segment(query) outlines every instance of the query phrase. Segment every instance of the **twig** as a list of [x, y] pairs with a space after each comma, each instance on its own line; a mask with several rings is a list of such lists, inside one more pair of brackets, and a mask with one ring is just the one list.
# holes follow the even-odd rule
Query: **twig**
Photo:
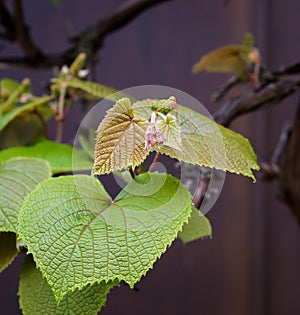
[[57, 143], [61, 143], [62, 141], [63, 131], [65, 115], [64, 112], [64, 107], [66, 91], [67, 87], [66, 84], [62, 84], [61, 87], [58, 104], [58, 107], [56, 115], [56, 120], [57, 124], [56, 129], [56, 141]]
[[149, 172], [153, 172], [155, 168], [156, 164], [158, 161], [161, 155], [159, 152], [156, 152], [156, 155], [155, 155], [153, 160], [149, 168]]
[[293, 64], [278, 70], [279, 71], [276, 71], [272, 74], [279, 76], [277, 75], [282, 75], [293, 74], [300, 73], [300, 62], [296, 62], [298, 63]]
[[193, 203], [195, 207], [199, 209], [203, 200], [208, 187], [209, 181], [209, 177], [208, 177], [200, 171], [199, 179], [193, 196]]
[[241, 82], [241, 81], [238, 77], [234, 76], [230, 76], [228, 80], [223, 83], [214, 93], [211, 98], [212, 101], [215, 102], [219, 101], [225, 94], [229, 92], [231, 88]]
[[223, 106], [214, 116], [215, 120], [219, 123], [225, 126], [229, 126], [232, 121], [236, 118], [240, 116], [248, 113], [265, 107], [271, 104], [276, 104], [296, 91], [300, 88], [300, 75], [293, 75], [295, 76], [282, 77], [279, 81], [275, 83], [271, 83], [267, 85], [259, 91], [248, 91], [239, 96], [232, 99]]
[[0, 22], [2, 26], [5, 31], [5, 34], [2, 34], [2, 38], [4, 38], [9, 41], [15, 41], [16, 39], [16, 31], [14, 21], [9, 11], [5, 5], [3, 0], [0, 0]]
[[135, 179], [135, 175], [134, 171], [132, 167], [129, 167], [129, 171], [132, 178], [133, 179]]
[[43, 55], [41, 51], [37, 48], [32, 39], [30, 35], [29, 30], [25, 22], [23, 10], [22, 1], [20, 0], [14, 0], [14, 6], [15, 20], [14, 24], [16, 29], [17, 39], [18, 42], [26, 57], [29, 63], [30, 61], [37, 59], [42, 59]]
[[[71, 41], [74, 45], [70, 49], [54, 55], [47, 55], [41, 52], [34, 44], [30, 36], [23, 17], [23, 13], [20, 0], [14, 0], [15, 4], [16, 10], [21, 18], [21, 22], [18, 22], [18, 42], [25, 54], [25, 57], [4, 57], [0, 58], [0, 68], [15, 67], [44, 68], [51, 68], [54, 66], [61, 66], [65, 64], [69, 65], [80, 52], [85, 52], [88, 58], [87, 62], [95, 61], [95, 55], [102, 45], [105, 37], [131, 21], [137, 16], [149, 8], [158, 4], [173, 0], [152, 0], [126, 1], [119, 9], [100, 20], [83, 31], [78, 35], [72, 38]], [[17, 18], [15, 22], [17, 24]]]
[[292, 125], [287, 125], [289, 126], [285, 126], [281, 132], [278, 143], [273, 153], [272, 158], [270, 162], [260, 162], [260, 171], [263, 175], [262, 179], [268, 181], [274, 180], [278, 180], [280, 176], [280, 167], [283, 163], [285, 158], [286, 151], [288, 146]]
[[281, 168], [280, 181], [281, 193], [284, 201], [288, 205], [295, 217], [300, 228], [300, 162], [300, 101], [298, 107], [298, 108], [291, 133], [287, 144], [287, 148], [285, 152], [285, 159], [283, 163]]

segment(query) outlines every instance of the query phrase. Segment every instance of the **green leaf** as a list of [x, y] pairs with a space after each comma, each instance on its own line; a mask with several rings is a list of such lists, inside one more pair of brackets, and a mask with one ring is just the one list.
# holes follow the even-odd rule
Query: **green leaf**
[[249, 32], [248, 32], [244, 34], [244, 39], [243, 44], [245, 47], [252, 48], [254, 47], [254, 39], [253, 34], [252, 34]]
[[[154, 150], [187, 163], [196, 164], [244, 175], [256, 180], [251, 170], [258, 170], [259, 168], [255, 154], [251, 145], [248, 140], [241, 135], [216, 123], [212, 120], [184, 106], [178, 105], [176, 110], [171, 113], [177, 118], [181, 131], [181, 135], [182, 141], [181, 150], [175, 148], [167, 145], [167, 143], [153, 148]], [[145, 119], [151, 115], [151, 106], [152, 100], [146, 100], [137, 102], [133, 104], [133, 109], [136, 115], [142, 119]], [[121, 147], [125, 144], [119, 144]]]
[[2, 102], [0, 105], [0, 113], [3, 114], [6, 112], [10, 111], [15, 105], [15, 103], [19, 102], [22, 95], [26, 93], [32, 94], [30, 92], [30, 81], [28, 78], [24, 78], [26, 79], [23, 79], [20, 85], [15, 88], [17, 89], [12, 89], [11, 94], [10, 92], [8, 96], [5, 100], [3, 104]]
[[207, 237], [211, 237], [212, 233], [212, 229], [209, 220], [203, 215], [200, 212], [197, 208], [193, 207], [192, 213], [190, 218], [189, 219], [188, 223], [184, 224], [182, 231], [178, 233], [178, 237], [182, 240], [183, 243], [187, 243], [201, 238]]
[[20, 276], [19, 293], [18, 291], [20, 305], [23, 315], [39, 315], [43, 314], [60, 315], [97, 315], [100, 310], [105, 304], [107, 295], [112, 287], [118, 285], [118, 282], [113, 282], [97, 284], [90, 286], [89, 285], [79, 291], [78, 289], [65, 296], [58, 306], [54, 295], [48, 283], [42, 276], [41, 272], [36, 268], [31, 255], [25, 257]]
[[175, 116], [170, 114], [168, 114], [165, 119], [166, 120], [162, 119], [158, 120], [156, 124], [159, 129], [163, 134], [164, 138], [164, 145], [173, 148], [177, 150], [181, 150], [182, 146], [182, 139], [181, 128]]
[[5, 161], [13, 157], [31, 157], [40, 158], [46, 160], [50, 163], [53, 174], [72, 171], [81, 170], [91, 170], [93, 164], [92, 161], [85, 152], [74, 148], [68, 145], [63, 144], [59, 144], [55, 142], [49, 141], [44, 140], [32, 146], [28, 147], [16, 147], [7, 149], [0, 152], [0, 161]]
[[40, 182], [50, 177], [51, 176], [50, 167], [46, 160], [28, 158], [18, 158], [10, 160], [5, 163], [0, 165], [0, 188], [1, 186], [0, 195], [0, 232], [17, 232], [17, 220], [18, 213], [27, 194], [31, 192], [36, 186]]
[[148, 118], [142, 119], [135, 115], [130, 100], [127, 98], [122, 98], [108, 111], [105, 117], [98, 127], [95, 151], [95, 158], [93, 172], [96, 174], [104, 174], [109, 173], [115, 170], [120, 170], [130, 166], [134, 167], [138, 165], [146, 158], [149, 153], [149, 150], [144, 150], [145, 142], [145, 135], [146, 129], [149, 124]]
[[67, 87], [72, 88], [78, 89], [84, 92], [85, 92], [91, 96], [99, 99], [100, 98], [106, 98], [114, 100], [116, 99], [111, 95], [114, 94], [118, 91], [117, 90], [95, 82], [81, 80], [79, 79], [64, 80], [56, 78], [51, 80], [53, 81], [52, 82], [60, 84], [65, 84]]
[[18, 251], [16, 245], [16, 235], [15, 233], [5, 232], [0, 232], [0, 272], [2, 272], [5, 268], [9, 266], [18, 254]]
[[38, 110], [44, 106], [48, 104], [48, 103], [51, 99], [51, 97], [47, 96], [39, 98], [38, 99], [25, 105], [21, 106], [17, 106], [8, 112], [2, 115], [0, 115], [0, 131], [4, 129], [7, 125], [17, 117], [21, 115], [23, 115], [23, 116], [27, 114], [35, 111]]
[[44, 181], [26, 198], [19, 216], [19, 227], [18, 232], [42, 273], [47, 280], [55, 294], [57, 301], [61, 301], [65, 294], [77, 288], [82, 289], [88, 284], [104, 281], [123, 280], [132, 287], [153, 265], [175, 238], [185, 222], [187, 222], [191, 212], [191, 195], [185, 186], [181, 184], [179, 180], [170, 175], [158, 173], [146, 173], [139, 176], [125, 187], [113, 201], [99, 181], [88, 176], [82, 175], [69, 176], [54, 178]]
[[[1, 150], [16, 146], [26, 145], [29, 143], [33, 143], [45, 137], [44, 123], [50, 119], [53, 114], [52, 110], [46, 105], [39, 109], [39, 115], [35, 112], [30, 112], [25, 115], [20, 115], [15, 118], [1, 131], [0, 142], [0, 148]], [[41, 117], [43, 117], [44, 122], [41, 121]]]
[[18, 81], [6, 78], [0, 81], [1, 91], [1, 101], [6, 100], [18, 87], [19, 89], [20, 84]]

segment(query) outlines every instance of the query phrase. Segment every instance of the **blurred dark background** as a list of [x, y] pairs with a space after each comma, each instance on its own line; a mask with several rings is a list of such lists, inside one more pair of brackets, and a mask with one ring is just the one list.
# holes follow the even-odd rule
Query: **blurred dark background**
[[[277, 199], [277, 185], [259, 182], [254, 185], [251, 180], [235, 175], [227, 175], [225, 186], [219, 199], [208, 215], [213, 227], [213, 238], [192, 243], [184, 246], [177, 240], [144, 279], [138, 285], [139, 293], [124, 287], [113, 290], [101, 314], [117, 315], [122, 314], [207, 315], [300, 315], [300, 233], [296, 223], [286, 206]], [[223, 75], [202, 73], [196, 76], [191, 74], [191, 66], [205, 53], [217, 47], [233, 43], [241, 43], [245, 32], [249, 31], [253, 33], [267, 69], [273, 70], [300, 60], [300, 2], [296, 0], [175, 0], [150, 8], [124, 27], [108, 36], [99, 54], [100, 60], [95, 73], [97, 81], [118, 89], [147, 84], [164, 85], [177, 88], [200, 100], [212, 114], [221, 105], [210, 103], [210, 95], [228, 77]], [[47, 0], [24, 2], [26, 19], [30, 24], [32, 36], [45, 52], [53, 53], [62, 51], [68, 47], [67, 39], [115, 9], [125, 1], [119, 0], [62, 0], [59, 6], [53, 6]], [[282, 126], [292, 119], [298, 100], [293, 96], [279, 105], [236, 120], [232, 127], [250, 139], [260, 159], [267, 159], [273, 153]], [[16, 315], [20, 313], [16, 296], [18, 284], [18, 274], [22, 256], [0, 276], [0, 315]], [[0, 68], [0, 76], [18, 79], [28, 76], [32, 79], [34, 91], [41, 93], [52, 72], [47, 70], [10, 69]], [[66, 129], [65, 142], [73, 137], [80, 121], [81, 110], [77, 109]], [[20, 53], [16, 45], [9, 46], [0, 42], [1, 55]]]

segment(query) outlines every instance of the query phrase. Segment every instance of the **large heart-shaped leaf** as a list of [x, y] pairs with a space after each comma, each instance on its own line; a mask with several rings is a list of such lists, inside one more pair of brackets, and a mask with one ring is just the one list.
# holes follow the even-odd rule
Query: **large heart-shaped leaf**
[[5, 161], [13, 157], [34, 157], [44, 159], [50, 163], [53, 174], [72, 171], [81, 170], [91, 170], [93, 164], [91, 159], [86, 153], [82, 151], [65, 144], [60, 144], [55, 142], [49, 141], [44, 140], [32, 146], [26, 147], [15, 147], [4, 150], [0, 152], [0, 161]]
[[16, 235], [15, 233], [7, 232], [0, 232], [0, 272], [1, 272], [8, 266], [9, 266], [18, 254], [18, 252], [16, 244]]
[[65, 296], [61, 302], [57, 305], [54, 294], [46, 280], [42, 276], [41, 272], [36, 268], [31, 256], [29, 255], [25, 257], [20, 276], [19, 293], [18, 291], [20, 305], [23, 315], [39, 315], [43, 314], [60, 315], [97, 315], [100, 310], [105, 304], [107, 295], [112, 287], [119, 284], [115, 282], [96, 284], [92, 286], [89, 285], [81, 290], [76, 290]]
[[170, 175], [157, 173], [146, 173], [139, 176], [125, 187], [113, 201], [98, 180], [84, 175], [69, 176], [54, 178], [44, 181], [26, 198], [19, 216], [20, 220], [18, 232], [29, 252], [33, 254], [35, 262], [50, 285], [58, 301], [62, 299], [65, 294], [76, 288], [82, 289], [88, 284], [99, 283], [103, 281], [124, 280], [132, 287], [153, 265], [175, 238], [185, 222], [187, 222], [191, 212], [191, 196], [188, 190], [175, 178]]
[[96, 174], [102, 174], [109, 173], [115, 170], [120, 170], [130, 166], [134, 167], [143, 161], [149, 153], [149, 150], [144, 150], [145, 142], [145, 135], [146, 129], [149, 124], [148, 119], [141, 119], [136, 116], [133, 111], [130, 100], [127, 98], [121, 98], [107, 113], [107, 114], [99, 126], [97, 132], [94, 167], [93, 172]]
[[27, 158], [16, 158], [8, 161], [0, 166], [0, 232], [17, 232], [17, 216], [26, 195], [34, 189], [38, 183], [50, 177], [51, 175], [51, 171], [50, 166], [47, 161], [39, 159]]

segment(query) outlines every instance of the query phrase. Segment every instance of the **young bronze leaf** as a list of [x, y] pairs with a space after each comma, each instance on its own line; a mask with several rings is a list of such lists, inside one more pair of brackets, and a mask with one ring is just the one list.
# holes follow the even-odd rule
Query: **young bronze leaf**
[[248, 73], [247, 66], [247, 62], [243, 57], [246, 53], [250, 52], [250, 49], [242, 45], [231, 45], [229, 46], [221, 47], [206, 54], [193, 66], [192, 71], [195, 75], [196, 74], [202, 71], [215, 72], [224, 72], [233, 74], [239, 77], [244, 77]]
[[145, 135], [146, 129], [149, 124], [148, 119], [142, 119], [135, 115], [131, 102], [128, 98], [122, 98], [108, 111], [106, 116], [100, 124], [97, 131], [97, 136], [95, 150], [95, 158], [93, 170], [94, 174], [104, 174], [109, 173], [115, 170], [120, 170], [131, 166], [134, 167], [140, 164], [146, 157], [149, 153], [149, 150], [144, 150], [145, 142]]
[[25, 256], [25, 259], [21, 271], [19, 289], [18, 293], [20, 306], [22, 310], [23, 315], [39, 315], [43, 314], [60, 315], [72, 314], [73, 315], [97, 315], [103, 306], [105, 306], [107, 295], [112, 287], [113, 287], [119, 284], [115, 281], [111, 281], [107, 283], [94, 284], [93, 286], [88, 285], [81, 290], [76, 289], [75, 291], [71, 292], [64, 297], [58, 306], [54, 295], [50, 287], [45, 278], [43, 278], [41, 272], [36, 268], [31, 255]]
[[[152, 149], [187, 163], [196, 164], [231, 172], [248, 176], [255, 180], [252, 170], [258, 170], [259, 168], [256, 160], [256, 156], [251, 145], [248, 140], [241, 135], [216, 123], [212, 120], [184, 106], [178, 105], [176, 110], [172, 111], [172, 115], [176, 116], [179, 125], [181, 129], [181, 149], [169, 146], [165, 143]], [[145, 118], [151, 115], [151, 106], [152, 100], [148, 100], [140, 101], [133, 104], [134, 110], [140, 117]]]
[[145, 173], [138, 176], [125, 187], [113, 201], [99, 181], [89, 176], [83, 175], [68, 176], [49, 179], [43, 182], [26, 198], [19, 216], [19, 227], [18, 232], [29, 252], [33, 254], [34, 260], [54, 292], [57, 301], [61, 301], [65, 294], [77, 288], [82, 289], [88, 284], [92, 285], [104, 281], [123, 280], [132, 287], [148, 271], [181, 231], [183, 224], [187, 222], [191, 212], [191, 195], [185, 186], [181, 184], [179, 180], [170, 175], [159, 173]]
[[27, 194], [29, 194], [36, 186], [40, 182], [50, 177], [51, 175], [51, 171], [50, 166], [47, 161], [39, 159], [27, 158], [16, 158], [8, 161], [0, 166], [0, 232], [13, 232], [17, 233], [17, 229], [18, 213]]

